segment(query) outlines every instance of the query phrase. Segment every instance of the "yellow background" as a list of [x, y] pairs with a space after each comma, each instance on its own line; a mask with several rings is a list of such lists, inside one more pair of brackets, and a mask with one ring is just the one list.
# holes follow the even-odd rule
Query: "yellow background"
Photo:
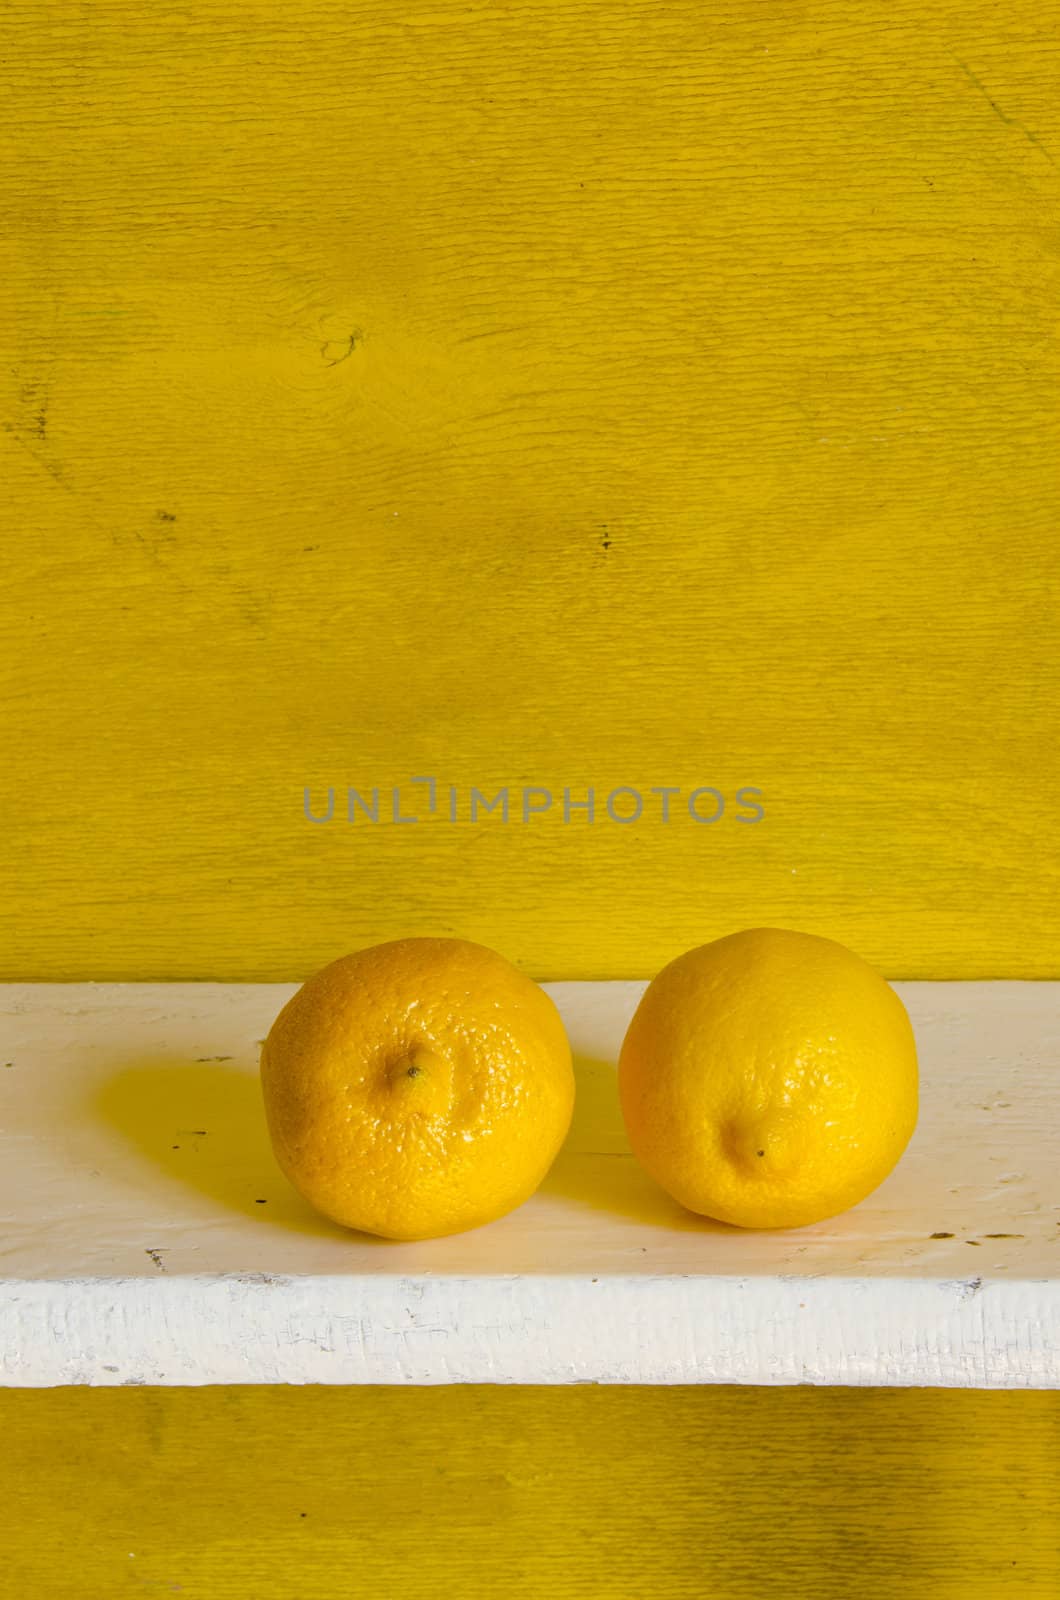
[[[2, 977], [293, 979], [352, 947], [412, 931], [455, 931], [499, 947], [537, 976], [646, 975], [686, 946], [756, 922], [799, 926], [840, 937], [895, 977], [1060, 976], [1058, 652], [1060, 65], [1049, 17], [1025, 6], [956, 3], [518, 4], [95, 3], [86, 9], [43, 1], [7, 7], [0, 26], [8, 89], [0, 157], [0, 469], [8, 528], [4, 541]], [[388, 786], [421, 774], [467, 786], [641, 787], [761, 788], [763, 823], [491, 822], [312, 826], [302, 815], [303, 789]]]
[[1050, 1394], [720, 1388], [552, 1390], [461, 1386], [434, 1388], [0, 1391], [0, 1487], [6, 1520], [0, 1593], [18, 1600], [113, 1600], [120, 1595], [181, 1596], [183, 1600], [509, 1600], [762, 1600], [1054, 1600], [1060, 1564], [1056, 1485], [1060, 1416]]
[[[0, 135], [0, 466], [3, 512], [3, 978], [292, 978], [358, 944], [409, 931], [455, 931], [493, 943], [538, 976], [645, 975], [685, 946], [752, 922], [782, 922], [839, 936], [895, 977], [1060, 976], [1056, 845], [1060, 60], [1049, 10], [997, 3], [579, 3], [413, 4], [20, 0], [0, 15], [5, 120]], [[647, 1597], [1053, 1595], [1059, 1575], [1055, 1396], [707, 1391], [243, 1391], [0, 1395], [5, 1594], [66, 1597], [506, 1594]], [[313, 825], [302, 819], [302, 786], [387, 786], [423, 773], [466, 787], [711, 786], [763, 790], [762, 824]]]

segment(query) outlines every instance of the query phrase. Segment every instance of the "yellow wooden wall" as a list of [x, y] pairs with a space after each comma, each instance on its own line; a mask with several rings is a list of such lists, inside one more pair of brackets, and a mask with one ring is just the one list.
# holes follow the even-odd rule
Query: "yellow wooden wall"
[[[0, 472], [3, 489], [3, 976], [294, 978], [353, 946], [412, 931], [456, 931], [496, 945], [538, 976], [643, 975], [688, 945], [750, 923], [779, 922], [837, 935], [896, 977], [1058, 975], [1058, 653], [1060, 60], [1049, 10], [985, 0], [634, 2], [627, 0], [309, 0], [15, 2], [0, 14], [5, 126], [0, 137]], [[459, 787], [586, 789], [716, 786], [731, 802], [720, 823], [540, 819], [314, 826], [302, 817], [303, 786], [385, 788], [423, 774]], [[747, 826], [730, 814], [740, 786], [762, 789], [764, 820]]]
[[114, 1600], [117, 1595], [179, 1595], [185, 1600], [509, 1600], [889, 1600], [1052, 1600], [1060, 1587], [1060, 1414], [1053, 1395], [959, 1391], [671, 1389], [449, 1387], [432, 1389], [116, 1390], [0, 1393], [0, 1490], [6, 1527], [0, 1593], [18, 1600]]
[[[454, 931], [493, 943], [539, 977], [647, 974], [687, 945], [751, 922], [780, 922], [834, 934], [897, 977], [1059, 976], [1057, 688], [1060, 63], [1050, 9], [982, 0], [672, 2], [512, 0], [188, 0], [14, 0], [0, 12], [0, 417], [2, 801], [0, 978], [292, 978], [357, 945], [405, 932]], [[1053, 1596], [1059, 1583], [1056, 1396], [706, 1389], [702, 1391], [193, 1391], [0, 1395], [4, 1596], [364, 1596], [793, 1597]], [[664, 786], [762, 790], [762, 823], [459, 822], [313, 826], [302, 817], [302, 787], [387, 787], [422, 774], [467, 788]]]

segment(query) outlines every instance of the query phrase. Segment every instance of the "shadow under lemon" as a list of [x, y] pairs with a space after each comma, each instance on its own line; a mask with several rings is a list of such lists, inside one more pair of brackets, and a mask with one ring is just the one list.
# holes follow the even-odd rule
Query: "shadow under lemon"
[[[171, 1057], [127, 1062], [97, 1090], [93, 1101], [96, 1114], [159, 1172], [236, 1214], [309, 1235], [351, 1238], [384, 1246], [390, 1241], [340, 1226], [315, 1211], [286, 1180], [276, 1162], [268, 1135], [258, 1071], [220, 1061], [201, 1062]], [[574, 1062], [577, 1090], [571, 1126], [565, 1143], [538, 1191], [628, 1220], [677, 1230], [735, 1232], [728, 1225], [691, 1213], [675, 1201], [646, 1173], [631, 1152], [621, 1116], [614, 1063], [578, 1056]]]
[[543, 1195], [554, 1195], [637, 1223], [685, 1231], [736, 1233], [742, 1231], [719, 1221], [696, 1215], [679, 1204], [644, 1170], [631, 1151], [621, 1114], [615, 1062], [575, 1055], [576, 1098], [571, 1127], [563, 1147], [538, 1192]]
[[174, 1058], [130, 1061], [107, 1080], [93, 1098], [97, 1115], [159, 1171], [234, 1213], [307, 1234], [350, 1237], [350, 1231], [318, 1214], [287, 1182], [276, 1162], [268, 1135], [258, 1071], [220, 1062], [195, 1062]]

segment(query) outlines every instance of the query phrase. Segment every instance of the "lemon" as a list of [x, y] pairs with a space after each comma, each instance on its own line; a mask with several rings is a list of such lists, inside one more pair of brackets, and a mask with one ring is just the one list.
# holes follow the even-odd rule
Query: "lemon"
[[525, 1201], [540, 1185], [568, 1131], [575, 1098], [571, 1051], [558, 1011], [543, 990], [500, 955], [478, 944], [454, 938], [409, 938], [375, 946], [335, 961], [311, 977], [280, 1011], [262, 1048], [261, 1079], [269, 1132], [278, 1163], [295, 1188], [318, 1210], [345, 1226], [395, 1239], [421, 1239], [463, 1231], [501, 1216]]
[[867, 1197], [895, 1167], [915, 1128], [918, 1111], [918, 1070], [913, 1029], [899, 997], [880, 975], [852, 951], [827, 938], [788, 930], [756, 927], [690, 950], [666, 966], [648, 986], [630, 1024], [619, 1057], [619, 1088], [622, 1111], [633, 1152], [657, 1182], [690, 1211], [746, 1228], [780, 1228], [806, 1225], [838, 1214]]

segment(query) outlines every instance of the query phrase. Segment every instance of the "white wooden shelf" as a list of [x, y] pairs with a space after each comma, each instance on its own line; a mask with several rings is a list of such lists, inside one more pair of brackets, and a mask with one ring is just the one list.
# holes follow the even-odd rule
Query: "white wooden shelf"
[[922, 1074], [921, 1124], [899, 1167], [874, 1195], [839, 1219], [803, 1229], [754, 1234], [695, 1218], [668, 1200], [630, 1157], [619, 1114], [613, 1062], [643, 983], [550, 984], [578, 1056], [579, 1100], [570, 1139], [541, 1191], [520, 1210], [481, 1230], [427, 1243], [394, 1244], [347, 1232], [316, 1216], [281, 1178], [267, 1141], [257, 1079], [258, 1043], [295, 985], [0, 985], [0, 1382], [17, 1386], [76, 1384], [582, 1382], [1060, 1387], [1060, 983], [897, 984], [917, 1028]]

